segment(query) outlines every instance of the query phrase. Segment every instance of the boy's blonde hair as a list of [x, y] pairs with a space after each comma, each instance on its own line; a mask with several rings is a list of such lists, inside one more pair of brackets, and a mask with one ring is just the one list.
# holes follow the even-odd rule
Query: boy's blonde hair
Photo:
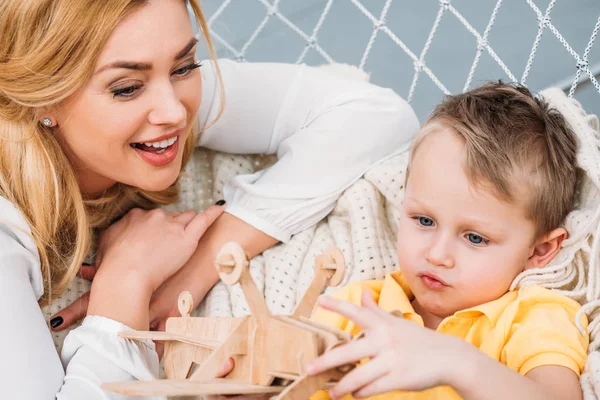
[[472, 184], [490, 191], [502, 201], [516, 202], [516, 192], [526, 193], [526, 216], [536, 224], [535, 240], [563, 224], [573, 205], [578, 168], [577, 161], [578, 140], [561, 114], [539, 98], [535, 98], [526, 87], [516, 84], [505, 84], [500, 81], [487, 84], [462, 94], [446, 97], [444, 101], [436, 107], [413, 142], [410, 153], [410, 161], [425, 138], [440, 127], [450, 128], [464, 140], [465, 171]]

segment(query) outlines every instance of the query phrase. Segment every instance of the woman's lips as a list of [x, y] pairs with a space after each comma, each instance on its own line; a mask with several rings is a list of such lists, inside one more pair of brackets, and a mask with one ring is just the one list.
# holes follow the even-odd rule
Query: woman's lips
[[174, 161], [177, 156], [180, 139], [179, 137], [172, 145], [166, 148], [164, 152], [160, 153], [145, 151], [137, 147], [133, 147], [142, 160], [151, 165], [157, 167], [159, 167], [167, 165]]

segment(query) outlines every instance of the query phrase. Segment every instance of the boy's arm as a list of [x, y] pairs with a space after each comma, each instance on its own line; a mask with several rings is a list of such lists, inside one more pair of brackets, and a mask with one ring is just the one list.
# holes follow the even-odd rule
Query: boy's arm
[[465, 343], [469, 349], [456, 361], [460, 363], [460, 368], [453, 368], [454, 373], [449, 383], [465, 400], [474, 399], [522, 399], [533, 400], [538, 399], [542, 400], [554, 399], [577, 400], [582, 399], [582, 393], [577, 374], [568, 368], [559, 366], [541, 366], [533, 369], [524, 376], [519, 374], [511, 369], [486, 355], [477, 349]]

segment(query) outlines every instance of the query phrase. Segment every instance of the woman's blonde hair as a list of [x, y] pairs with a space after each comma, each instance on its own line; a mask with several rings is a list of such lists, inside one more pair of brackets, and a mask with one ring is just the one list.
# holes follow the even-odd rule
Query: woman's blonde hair
[[[93, 230], [107, 227], [115, 219], [133, 207], [151, 208], [156, 205], [174, 203], [178, 198], [178, 182], [161, 192], [151, 192], [118, 183], [96, 199], [84, 199], [71, 164], [62, 150], [51, 130], [40, 123], [43, 110], [59, 104], [82, 88], [92, 75], [101, 50], [116, 26], [137, 7], [146, 4], [148, 0], [0, 0], [0, 194], [20, 210], [29, 224], [39, 252], [44, 283], [44, 295], [40, 303], [45, 303], [65, 289], [80, 267], [91, 247]], [[197, 0], [184, 0], [190, 7], [205, 39], [212, 59], [216, 59], [207, 24]], [[190, 135], [185, 145], [182, 169], [189, 159], [194, 147], [195, 135]], [[220, 73], [216, 64], [219, 83], [223, 85]], [[221, 97], [221, 111], [225, 103]]]

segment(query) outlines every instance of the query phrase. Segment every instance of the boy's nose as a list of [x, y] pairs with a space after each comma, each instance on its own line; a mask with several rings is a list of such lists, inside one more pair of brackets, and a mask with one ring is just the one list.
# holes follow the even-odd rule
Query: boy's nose
[[437, 233], [434, 237], [425, 258], [430, 264], [441, 267], [450, 268], [454, 268], [454, 259], [452, 247], [451, 236], [443, 233]]

